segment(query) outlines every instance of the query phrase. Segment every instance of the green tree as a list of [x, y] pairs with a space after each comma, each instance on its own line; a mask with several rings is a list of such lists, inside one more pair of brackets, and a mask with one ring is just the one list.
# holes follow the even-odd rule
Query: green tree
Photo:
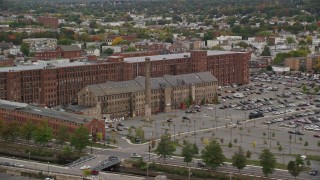
[[71, 135], [71, 139], [70, 142], [73, 147], [80, 152], [87, 146], [90, 144], [90, 140], [89, 132], [87, 128], [83, 126], [80, 127], [74, 131], [75, 132]]
[[29, 56], [30, 52], [30, 46], [26, 43], [22, 43], [20, 49], [21, 51], [25, 56]]
[[295, 39], [292, 37], [288, 37], [286, 38], [287, 44], [291, 44], [296, 43]]
[[245, 42], [242, 41], [238, 43], [235, 45], [241, 46], [239, 47], [246, 48], [250, 46]]
[[307, 36], [306, 40], [307, 44], [312, 45], [313, 40], [312, 37], [313, 36]]
[[268, 176], [268, 174], [272, 174], [274, 170], [276, 164], [276, 160], [274, 156], [270, 151], [269, 149], [264, 149], [260, 155], [259, 157], [261, 166], [262, 166], [262, 170], [265, 176]]
[[292, 57], [293, 57], [293, 54], [291, 53], [278, 53], [274, 59], [274, 64], [278, 65], [282, 65], [285, 59], [285, 58]]
[[49, 141], [52, 137], [52, 130], [48, 125], [48, 123], [49, 122], [45, 121], [43, 122], [37, 126], [35, 131], [33, 133], [33, 138], [36, 144], [39, 144], [45, 146]]
[[68, 129], [66, 126], [62, 126], [62, 128], [61, 126], [56, 137], [56, 144], [60, 145], [61, 149], [62, 147], [62, 146], [68, 139], [69, 138]]
[[266, 66], [266, 70], [268, 71], [272, 71], [273, 70], [271, 65], [267, 65], [269, 66]]
[[261, 56], [271, 56], [271, 52], [269, 47], [267, 46], [265, 46], [263, 52], [262, 51]]
[[135, 133], [136, 137], [138, 137], [142, 140], [146, 139], [145, 138], [144, 134], [144, 130], [140, 127], [139, 127], [135, 129]]
[[72, 41], [74, 40], [66, 38], [62, 38], [57, 40], [59, 41], [57, 43], [60, 45], [70, 45], [74, 42]]
[[105, 54], [108, 56], [112, 55], [114, 52], [114, 50], [110, 48], [108, 48], [104, 51], [104, 55]]
[[99, 133], [96, 133], [96, 138], [98, 142], [102, 141], [103, 137], [103, 134], [101, 132], [97, 132]]
[[82, 175], [85, 177], [89, 176], [91, 174], [91, 170], [89, 169], [86, 169], [82, 170]]
[[189, 162], [190, 163], [194, 157], [195, 155], [195, 153], [194, 148], [192, 144], [188, 142], [187, 141], [185, 145], [182, 149], [182, 157], [184, 157], [184, 163], [185, 161], [187, 163], [187, 167]]
[[305, 92], [306, 94], [310, 91], [309, 90], [306, 86], [307, 85], [303, 85], [301, 88], [304, 94]]
[[216, 168], [222, 164], [225, 160], [225, 155], [224, 157], [222, 149], [220, 145], [217, 141], [213, 139], [209, 143], [202, 151], [202, 153], [201, 157], [206, 164], [210, 167], [212, 168]]
[[236, 151], [232, 157], [232, 166], [236, 167], [236, 169], [237, 167], [239, 171], [245, 167], [247, 162], [247, 158], [244, 152], [241, 147], [240, 147], [237, 152]]
[[126, 49], [126, 52], [136, 52], [138, 50], [134, 47], [130, 46]]
[[2, 128], [1, 135], [4, 140], [9, 141], [14, 141], [17, 137], [19, 133], [19, 131], [18, 124], [16, 123], [8, 123], [7, 125]]
[[302, 165], [304, 164], [303, 161], [300, 156], [297, 156], [295, 161], [290, 161], [287, 166], [287, 168], [290, 174], [296, 178], [300, 173], [302, 170]]
[[27, 122], [20, 127], [20, 136], [26, 140], [27, 140], [28, 144], [29, 142], [32, 138], [33, 131], [34, 131], [36, 127], [35, 126], [34, 124], [29, 121]]
[[251, 152], [249, 150], [246, 152], [246, 156], [247, 160], [249, 158], [251, 158]]
[[198, 147], [194, 142], [193, 146], [193, 150], [195, 154], [199, 154], [199, 148]]
[[166, 134], [162, 136], [161, 137], [160, 142], [159, 142], [157, 147], [155, 151], [156, 153], [162, 157], [163, 157], [165, 163], [165, 161], [168, 156], [174, 155], [173, 154], [176, 150], [176, 148], [174, 144], [171, 140], [171, 139], [170, 135]]

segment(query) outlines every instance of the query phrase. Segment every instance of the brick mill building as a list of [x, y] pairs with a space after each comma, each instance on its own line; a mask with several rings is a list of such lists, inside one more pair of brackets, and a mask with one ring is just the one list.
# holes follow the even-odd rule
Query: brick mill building
[[[56, 64], [55, 63], [47, 64], [0, 68], [0, 99], [8, 100], [27, 103], [35, 103], [48, 106], [63, 105], [69, 104], [77, 101], [77, 96], [78, 92], [88, 85], [104, 83], [108, 81], [121, 81], [132, 80], [136, 77], [141, 76], [145, 76], [145, 57], [130, 57], [126, 58], [119, 56], [113, 56], [104, 61], [86, 62], [76, 62]], [[200, 50], [187, 53], [148, 56], [151, 61], [151, 77], [162, 77], [165, 75], [175, 75], [202, 72], [209, 72], [218, 79], [218, 85], [237, 84], [246, 84], [249, 82], [248, 63], [251, 54], [247, 52], [211, 51], [205, 51]]]
[[29, 121], [30, 122], [35, 125], [40, 124], [46, 121], [48, 122], [48, 126], [52, 128], [53, 135], [57, 135], [61, 127], [67, 127], [69, 133], [73, 133], [76, 129], [82, 126], [86, 127], [91, 135], [93, 135], [94, 138], [97, 133], [102, 133], [102, 137], [104, 138], [106, 133], [105, 130], [105, 121], [95, 118], [81, 115], [54, 110], [36, 107], [23, 103], [12, 102], [3, 100], [0, 100], [0, 121], [7, 123], [16, 123], [20, 126]]
[[59, 19], [54, 17], [50, 17], [40, 16], [42, 17], [38, 17], [38, 19], [37, 19], [39, 23], [44, 25], [45, 26], [51, 27], [54, 28], [58, 28], [59, 24]]
[[[210, 72], [199, 72], [201, 73], [196, 73], [177, 75], [166, 75], [162, 77], [150, 78], [151, 98], [151, 113], [164, 112], [170, 112], [174, 109], [184, 107], [186, 101], [190, 96], [197, 105], [201, 103], [202, 99], [207, 103], [213, 103], [214, 99], [217, 95], [218, 81]], [[117, 82], [109, 81], [103, 84], [89, 85], [78, 93], [78, 104], [82, 106], [93, 107], [97, 107], [101, 108], [101, 113], [110, 115], [114, 118], [144, 115], [145, 111], [145, 77], [137, 77], [133, 80]]]

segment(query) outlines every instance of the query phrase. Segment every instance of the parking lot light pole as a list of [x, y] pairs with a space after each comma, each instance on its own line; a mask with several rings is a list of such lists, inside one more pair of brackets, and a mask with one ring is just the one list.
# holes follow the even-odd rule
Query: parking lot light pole
[[215, 116], [216, 128], [216, 132], [218, 130], [217, 125], [217, 119], [216, 106], [215, 108]]
[[196, 143], [196, 135], [195, 124], [196, 120], [194, 118], [194, 143]]

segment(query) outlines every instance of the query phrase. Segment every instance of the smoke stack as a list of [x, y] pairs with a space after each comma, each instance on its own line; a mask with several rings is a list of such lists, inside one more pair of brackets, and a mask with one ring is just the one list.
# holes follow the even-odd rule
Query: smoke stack
[[150, 81], [151, 75], [151, 64], [150, 59], [151, 58], [147, 57], [145, 59], [145, 115], [146, 121], [150, 121], [151, 117], [151, 85]]

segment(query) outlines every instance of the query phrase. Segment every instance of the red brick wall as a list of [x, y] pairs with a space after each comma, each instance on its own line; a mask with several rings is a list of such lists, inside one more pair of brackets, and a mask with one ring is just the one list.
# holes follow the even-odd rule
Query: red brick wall
[[[13, 72], [0, 72], [0, 97], [4, 99], [28, 103], [36, 103], [50, 106], [60, 104], [68, 104], [76, 101], [78, 92], [88, 85], [93, 84], [104, 83], [108, 81], [116, 81], [131, 80], [138, 76], [145, 76], [145, 71], [144, 62], [134, 63], [119, 62], [115, 63], [105, 63], [89, 64], [82, 66], [53, 68]], [[245, 84], [249, 82], [248, 63], [250, 57], [250, 53], [238, 53], [221, 55], [207, 56], [205, 51], [195, 51], [191, 53], [191, 57], [185, 57], [169, 60], [165, 60], [151, 61], [151, 77], [160, 77], [167, 74], [173, 75], [209, 71], [219, 80], [219, 85], [223, 85], [235, 83]]]
[[46, 26], [49, 26], [54, 28], [58, 28], [58, 20], [59, 22], [58, 18], [50, 17], [45, 17], [43, 16], [38, 18], [38, 22]]

